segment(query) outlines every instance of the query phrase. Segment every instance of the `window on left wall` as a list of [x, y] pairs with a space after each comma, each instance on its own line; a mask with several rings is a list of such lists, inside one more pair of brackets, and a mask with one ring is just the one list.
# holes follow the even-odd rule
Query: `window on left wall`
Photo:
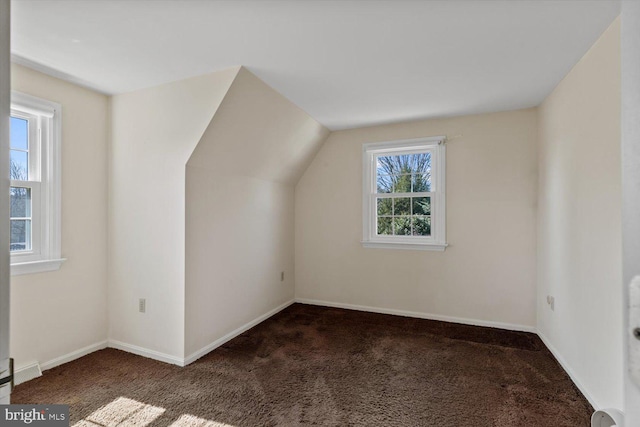
[[11, 274], [15, 275], [58, 270], [64, 260], [61, 256], [61, 155], [61, 106], [53, 102], [16, 92], [12, 92], [11, 103], [10, 134], [10, 238]]

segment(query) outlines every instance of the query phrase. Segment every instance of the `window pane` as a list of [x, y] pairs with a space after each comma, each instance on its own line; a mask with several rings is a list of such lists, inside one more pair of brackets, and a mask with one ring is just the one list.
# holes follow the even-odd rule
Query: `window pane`
[[378, 175], [386, 174], [387, 175], [412, 174], [426, 174], [430, 172], [431, 168], [431, 152], [424, 152], [422, 153], [401, 155], [385, 156], [379, 156], [377, 159], [377, 169]]
[[23, 119], [14, 117], [11, 117], [10, 126], [10, 148], [24, 150], [28, 150], [28, 120]]
[[392, 229], [392, 218], [390, 217], [379, 217], [378, 220], [378, 224], [377, 228], [378, 228], [377, 234], [380, 235], [391, 235], [393, 234]]
[[430, 197], [416, 197], [412, 198], [413, 208], [413, 215], [431, 215], [431, 210]]
[[393, 181], [391, 176], [389, 175], [378, 175], [377, 178], [377, 192], [380, 193], [389, 193], [393, 191]]
[[393, 217], [394, 235], [411, 235], [411, 217]]
[[412, 192], [428, 192], [432, 191], [432, 186], [430, 168], [429, 171], [425, 173], [421, 173], [412, 175]]
[[10, 179], [15, 180], [21, 180], [25, 181], [28, 180], [28, 153], [23, 151], [10, 150]]
[[399, 168], [395, 159], [398, 156], [378, 156], [377, 159], [377, 175], [392, 175], [401, 173], [401, 169]]
[[400, 197], [402, 198], [394, 198], [394, 215], [398, 216], [401, 215], [411, 215], [411, 207], [410, 202], [411, 198]]
[[18, 251], [31, 250], [31, 220], [11, 220], [10, 223], [11, 228], [10, 233], [10, 251]]
[[381, 156], [377, 157], [377, 168], [378, 174], [398, 175], [399, 174], [425, 173], [431, 170], [431, 152], [425, 152], [423, 153], [401, 155]]
[[378, 198], [377, 201], [377, 214], [380, 215], [392, 215], [392, 199], [390, 198]]
[[398, 193], [407, 193], [411, 192], [411, 175], [404, 174], [406, 175], [396, 175], [392, 176], [393, 186], [393, 192]]
[[412, 216], [413, 222], [413, 236], [431, 236], [431, 218], [426, 216]]
[[10, 192], [10, 214], [11, 218], [31, 218], [31, 188], [15, 187], [11, 187]]
[[431, 161], [432, 157], [430, 152], [403, 155], [383, 156], [377, 157], [377, 181], [379, 193], [398, 192], [428, 192], [432, 191], [431, 175]]

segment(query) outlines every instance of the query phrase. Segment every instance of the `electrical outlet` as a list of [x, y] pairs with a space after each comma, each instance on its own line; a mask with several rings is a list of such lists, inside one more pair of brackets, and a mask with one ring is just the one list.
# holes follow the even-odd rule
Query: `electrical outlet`
[[284, 274], [285, 274], [283, 270], [281, 273], [280, 280], [283, 281], [284, 281]]
[[555, 300], [553, 296], [548, 295], [546, 299], [547, 300], [547, 304], [549, 305], [551, 310], [554, 311], [555, 305]]
[[139, 312], [141, 313], [145, 313], [146, 311], [146, 299], [142, 298], [140, 299], [139, 300]]

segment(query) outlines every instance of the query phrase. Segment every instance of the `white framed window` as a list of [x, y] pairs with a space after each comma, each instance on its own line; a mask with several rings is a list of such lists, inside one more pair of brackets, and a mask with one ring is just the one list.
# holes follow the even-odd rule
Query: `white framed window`
[[10, 144], [10, 240], [11, 274], [15, 275], [57, 270], [64, 260], [61, 256], [61, 187], [60, 172], [61, 162], [60, 150], [61, 138], [61, 108], [59, 104], [13, 91], [11, 95]]
[[443, 251], [446, 247], [445, 176], [445, 136], [385, 142], [363, 144], [363, 246], [368, 247]]

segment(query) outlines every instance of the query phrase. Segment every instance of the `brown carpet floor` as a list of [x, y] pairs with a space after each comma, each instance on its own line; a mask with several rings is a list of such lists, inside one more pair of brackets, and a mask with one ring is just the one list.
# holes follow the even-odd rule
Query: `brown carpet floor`
[[134, 425], [139, 426], [292, 426], [296, 425], [359, 426], [432, 426], [437, 427], [588, 426], [592, 409], [536, 335], [417, 319], [295, 304], [186, 367], [181, 368], [112, 349], [102, 350], [45, 372], [44, 376], [16, 387], [12, 403], [65, 403], [71, 405], [71, 425], [94, 426]]

